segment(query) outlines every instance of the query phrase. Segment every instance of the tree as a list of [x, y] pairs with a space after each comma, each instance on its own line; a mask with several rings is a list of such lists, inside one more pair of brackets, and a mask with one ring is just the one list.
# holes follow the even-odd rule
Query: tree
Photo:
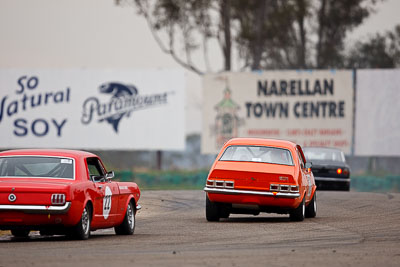
[[316, 46], [316, 68], [322, 68], [341, 67], [343, 64], [343, 60], [344, 40], [347, 33], [362, 23], [370, 14], [376, 1], [364, 0], [343, 0], [339, 1], [335, 0], [321, 0], [321, 4], [318, 13], [318, 40]]
[[[288, 0], [284, 1], [276, 0], [256, 0], [252, 1], [235, 1], [235, 8], [240, 27], [237, 42], [242, 55], [252, 68], [272, 69], [315, 68], [335, 68], [344, 66], [344, 41], [347, 33], [357, 27], [370, 15], [378, 1], [372, 0]], [[260, 44], [262, 53], [261, 58], [257, 52]]]
[[[184, 67], [199, 74], [212, 71], [208, 60], [209, 42], [219, 42], [224, 62], [223, 70], [232, 70], [232, 50], [237, 50], [240, 58], [238, 62], [244, 62], [240, 70], [275, 69], [323, 68], [337, 68], [345, 66], [344, 41], [347, 34], [362, 23], [374, 10], [376, 3], [385, 0], [231, 0], [115, 0], [118, 5], [130, 4], [136, 7], [139, 13], [144, 16], [155, 39], [163, 51], [169, 54], [180, 64]], [[199, 67], [200, 63], [192, 60], [193, 53], [202, 51], [205, 68]]]
[[[198, 74], [211, 71], [208, 56], [208, 43], [212, 40], [217, 41], [220, 45], [224, 60], [224, 70], [231, 70], [231, 54], [232, 48], [231, 25], [231, 0], [221, 0], [217, 1], [207, 0], [156, 0], [152, 1], [142, 0], [115, 0], [117, 5], [132, 5], [137, 8], [139, 14], [144, 16], [155, 39], [162, 51], [172, 56], [177, 63], [190, 70]], [[204, 58], [205, 70], [200, 68], [198, 62], [193, 62], [192, 57], [193, 53], [200, 48]]]
[[379, 33], [365, 41], [358, 41], [351, 50], [347, 58], [346, 67], [351, 68], [393, 68], [400, 67], [400, 25], [397, 25], [393, 31], [389, 31], [382, 35]]
[[251, 0], [249, 1], [237, 1], [234, 10], [236, 10], [236, 19], [239, 23], [238, 35], [236, 40], [241, 56], [245, 58], [246, 66], [253, 69], [297, 68], [295, 67], [303, 68], [307, 67], [306, 60], [306, 32], [304, 22], [305, 18], [309, 15], [310, 0], [290, 0], [286, 1], [270, 0]]

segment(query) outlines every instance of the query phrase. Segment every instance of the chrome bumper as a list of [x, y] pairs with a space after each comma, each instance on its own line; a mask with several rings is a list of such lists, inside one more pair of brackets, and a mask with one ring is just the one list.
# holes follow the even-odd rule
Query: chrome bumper
[[67, 202], [62, 206], [55, 206], [35, 205], [0, 205], [0, 211], [20, 211], [25, 213], [40, 214], [63, 214], [68, 212], [71, 206], [71, 202]]
[[300, 197], [300, 193], [294, 193], [286, 192], [288, 193], [281, 192], [277, 192], [275, 193], [267, 191], [257, 191], [243, 190], [229, 189], [213, 188], [205, 187], [203, 190], [208, 193], [226, 194], [235, 195], [246, 194], [246, 195], [267, 196], [271, 197], [290, 198], [296, 198]]
[[324, 182], [324, 181], [329, 182], [350, 182], [350, 178], [340, 178], [324, 177], [314, 177], [315, 181]]
[[139, 205], [136, 205], [136, 209], [137, 211], [141, 209], [142, 208], [141, 205], [137, 204]]

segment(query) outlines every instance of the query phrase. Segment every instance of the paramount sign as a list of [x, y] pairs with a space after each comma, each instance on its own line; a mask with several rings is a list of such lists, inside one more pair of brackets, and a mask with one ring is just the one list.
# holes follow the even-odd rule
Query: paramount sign
[[135, 111], [161, 105], [167, 104], [168, 93], [166, 92], [150, 95], [145, 95], [143, 96], [139, 95], [138, 90], [134, 85], [126, 85], [119, 83], [113, 82], [102, 84], [99, 88], [100, 92], [104, 94], [110, 94], [110, 101], [103, 103], [96, 97], [90, 97], [84, 101], [83, 106], [82, 118], [81, 120], [83, 124], [89, 124], [95, 119], [99, 122], [103, 122], [105, 121], [110, 124], [117, 134], [119, 125], [122, 118], [126, 117], [126, 118], [130, 117], [132, 112]]

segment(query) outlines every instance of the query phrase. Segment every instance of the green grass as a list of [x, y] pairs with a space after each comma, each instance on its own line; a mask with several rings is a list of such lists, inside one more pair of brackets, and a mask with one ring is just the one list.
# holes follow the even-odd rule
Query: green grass
[[360, 175], [356, 176], [351, 176], [351, 189], [355, 191], [364, 192], [400, 192], [400, 176], [386, 175], [382, 176], [366, 175]]

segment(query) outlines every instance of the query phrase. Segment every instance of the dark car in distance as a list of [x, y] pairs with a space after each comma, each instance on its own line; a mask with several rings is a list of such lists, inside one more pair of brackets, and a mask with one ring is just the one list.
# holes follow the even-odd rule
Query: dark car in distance
[[312, 167], [311, 168], [314, 175], [316, 184], [318, 189], [337, 190], [350, 191], [350, 170], [349, 166], [346, 162], [344, 154], [340, 149], [324, 147], [306, 147], [303, 149], [306, 159], [312, 163]]

